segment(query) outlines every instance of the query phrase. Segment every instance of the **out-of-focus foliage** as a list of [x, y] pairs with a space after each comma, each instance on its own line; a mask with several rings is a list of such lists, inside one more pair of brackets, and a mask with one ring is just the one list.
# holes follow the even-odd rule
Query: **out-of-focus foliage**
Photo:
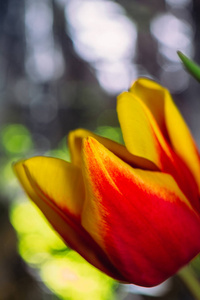
[[14, 155], [20, 155], [30, 153], [33, 148], [33, 144], [31, 138], [30, 133], [26, 127], [20, 124], [12, 124], [5, 126], [1, 131], [1, 142], [3, 147], [7, 154]]
[[46, 223], [34, 206], [28, 202], [18, 202], [16, 201], [11, 210], [11, 222], [18, 234], [19, 242], [19, 253], [28, 264], [34, 268], [37, 268], [44, 283], [56, 294], [62, 299], [69, 299], [74, 300], [85, 299], [92, 299], [103, 300], [114, 299], [114, 286], [116, 285], [113, 280], [97, 270], [81, 258], [78, 254], [66, 247], [66, 246], [51, 228]]

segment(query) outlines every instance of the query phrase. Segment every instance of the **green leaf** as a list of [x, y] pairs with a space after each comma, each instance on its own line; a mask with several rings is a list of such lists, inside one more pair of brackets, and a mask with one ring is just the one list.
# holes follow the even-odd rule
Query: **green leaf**
[[199, 66], [193, 61], [183, 54], [182, 52], [178, 51], [177, 52], [177, 53], [182, 61], [184, 65], [187, 70], [196, 80], [200, 82], [200, 66]]

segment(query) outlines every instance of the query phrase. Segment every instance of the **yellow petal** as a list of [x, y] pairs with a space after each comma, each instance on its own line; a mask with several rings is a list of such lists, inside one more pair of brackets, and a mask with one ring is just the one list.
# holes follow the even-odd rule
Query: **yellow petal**
[[118, 97], [117, 108], [118, 116], [124, 139], [126, 147], [131, 154], [141, 157], [150, 161], [160, 168], [161, 166], [159, 149], [160, 147], [156, 134], [151, 122], [152, 117], [143, 102], [133, 94], [128, 92], [124, 92]]
[[136, 97], [140, 99], [151, 112], [155, 119], [159, 127], [163, 133], [164, 135], [166, 132], [165, 124], [164, 111], [165, 107], [164, 106], [165, 89], [161, 86], [159, 85], [155, 82], [151, 80], [143, 78], [139, 78], [141, 79], [136, 80], [130, 89], [130, 92]]
[[199, 188], [199, 194], [200, 192], [200, 160], [198, 150], [196, 145], [187, 126], [178, 110], [174, 104], [169, 93], [166, 90], [166, 105], [165, 112], [166, 124], [170, 138], [170, 140], [176, 153], [184, 160], [188, 167], [191, 171], [196, 180], [197, 184]]
[[[86, 260], [105, 273], [114, 278], [124, 281], [125, 279], [119, 273], [111, 263], [103, 251], [95, 242], [82, 226], [77, 218], [69, 212], [73, 210], [72, 205], [68, 206], [62, 199], [62, 195], [69, 200], [68, 195], [64, 195], [62, 194], [64, 187], [60, 187], [59, 183], [57, 184], [57, 179], [61, 179], [62, 175], [60, 175], [58, 171], [52, 174], [48, 173], [50, 171], [55, 171], [55, 166], [62, 169], [63, 166], [67, 167], [66, 175], [71, 167], [72, 174], [71, 172], [68, 174], [64, 185], [68, 185], [68, 191], [66, 188], [66, 192], [69, 192], [70, 187], [69, 183], [72, 182], [72, 188], [77, 188], [73, 191], [77, 195], [81, 190], [79, 192], [79, 184], [75, 187], [72, 180], [70, 179], [70, 174], [73, 177], [73, 167], [68, 164], [63, 165], [63, 161], [58, 163], [57, 159], [41, 157], [36, 157], [28, 160], [20, 161], [14, 165], [14, 170], [25, 191], [42, 212], [50, 223], [67, 244], [69, 246], [83, 256]], [[57, 191], [49, 185], [48, 180], [46, 180], [47, 187], [43, 186], [44, 182], [43, 176], [47, 178], [55, 177], [53, 182], [51, 178], [51, 184], [55, 187], [57, 186]], [[49, 195], [59, 196], [55, 199], [50, 198]], [[53, 166], [48, 168], [49, 163]], [[47, 173], [43, 172], [47, 168]], [[51, 188], [51, 192], [47, 189]], [[63, 174], [63, 176], [65, 172], [62, 170]], [[82, 198], [84, 197], [84, 192]]]
[[[67, 234], [71, 235], [71, 240], [68, 244], [72, 247], [75, 244], [77, 239], [76, 234], [73, 229], [73, 227], [68, 226], [68, 223], [74, 223], [73, 216], [70, 221], [69, 215], [71, 217], [70, 213], [63, 212], [56, 199], [51, 199], [47, 197], [49, 193], [45, 194], [45, 191], [40, 190], [40, 184], [32, 180], [31, 175], [33, 172], [33, 179], [36, 174], [33, 162], [35, 161], [37, 170], [39, 175], [40, 171], [37, 167], [37, 163], [39, 160], [41, 164], [40, 157], [36, 157], [29, 160], [20, 161], [14, 165], [14, 170], [16, 174], [24, 189], [34, 203], [36, 204], [59, 234], [65, 239], [63, 240], [68, 240]], [[33, 170], [29, 169], [31, 166], [32, 164]], [[45, 177], [48, 177], [49, 174], [45, 174]], [[73, 243], [73, 238], [75, 240]], [[41, 167], [42, 170], [42, 164]]]
[[[61, 209], [64, 211], [69, 211], [69, 213], [75, 216], [80, 216], [81, 211], [84, 199], [84, 187], [81, 172], [79, 168], [63, 160], [54, 158], [46, 157], [34, 157], [32, 158], [18, 163], [17, 166], [22, 164], [26, 168], [31, 172], [31, 177], [34, 182], [39, 186], [43, 194], [44, 194]], [[26, 186], [27, 178], [23, 179], [25, 177], [21, 178], [23, 186]]]
[[200, 163], [198, 151], [190, 132], [186, 124], [177, 108], [172, 99], [169, 91], [158, 84], [152, 81], [147, 79], [141, 78], [134, 83], [130, 90], [132, 94], [140, 99], [148, 108], [151, 112], [155, 119], [158, 125], [166, 139], [169, 139], [172, 146], [175, 151], [185, 162], [195, 178], [200, 190]]
[[70, 150], [72, 163], [77, 166], [81, 166], [81, 158], [82, 142], [84, 138], [91, 137], [95, 138], [97, 140], [113, 153], [124, 161], [133, 166], [137, 166], [141, 168], [147, 169], [156, 170], [157, 168], [154, 163], [147, 159], [136, 155], [131, 155], [134, 153], [131, 153], [122, 145], [109, 139], [99, 136], [87, 130], [81, 129], [76, 129], [78, 130], [71, 131], [69, 134], [68, 139], [68, 143]]

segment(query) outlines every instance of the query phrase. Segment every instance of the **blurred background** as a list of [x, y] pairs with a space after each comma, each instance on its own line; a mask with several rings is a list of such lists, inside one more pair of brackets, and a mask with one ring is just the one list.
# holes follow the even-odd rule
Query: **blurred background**
[[[149, 289], [121, 285], [101, 273], [89, 265], [77, 254], [67, 248], [58, 237], [48, 226], [35, 207], [27, 200], [13, 174], [11, 166], [16, 160], [34, 155], [49, 155], [69, 160], [69, 154], [66, 143], [66, 136], [70, 130], [80, 127], [88, 129], [121, 142], [122, 140], [116, 113], [116, 95], [129, 88], [131, 82], [139, 76], [147, 76], [156, 80], [169, 89], [173, 95], [175, 101], [185, 118], [199, 146], [200, 146], [200, 85], [186, 73], [176, 53], [178, 49], [200, 64], [200, 0], [125, 0], [121, 1], [103, 0], [5, 0], [0, 2], [0, 165], [1, 169], [0, 188], [0, 300], [57, 300], [61, 299], [76, 300], [109, 300], [152, 299], [175, 300], [194, 299], [180, 278], [175, 276], [157, 288]], [[200, 275], [198, 257], [193, 264], [194, 271]]]

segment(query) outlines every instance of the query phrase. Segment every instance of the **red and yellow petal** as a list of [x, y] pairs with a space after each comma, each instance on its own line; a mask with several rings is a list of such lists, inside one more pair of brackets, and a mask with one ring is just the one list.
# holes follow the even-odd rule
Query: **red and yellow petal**
[[200, 192], [200, 161], [199, 157], [198, 150], [187, 126], [172, 99], [169, 91], [153, 81], [143, 78], [139, 78], [133, 85], [130, 90], [131, 94], [139, 98], [151, 112], [155, 119], [163, 135], [170, 143], [172, 147], [176, 153], [185, 163], [192, 173], [198, 185]]
[[[162, 90], [157, 94], [152, 90], [145, 94], [141, 87], [138, 87], [138, 80], [135, 84], [136, 88], [135, 93], [125, 92], [118, 97], [117, 110], [119, 119], [125, 143], [128, 150], [131, 154], [142, 157], [151, 161], [159, 168], [161, 172], [168, 173], [172, 175], [181, 189], [197, 210], [200, 210], [198, 184], [199, 184], [197, 176], [195, 177], [188, 165], [179, 154], [174, 151], [170, 142], [165, 125], [165, 119], [160, 117], [163, 116], [162, 105], [158, 106], [156, 111], [156, 101], [161, 104], [163, 98], [159, 99], [164, 92]], [[152, 107], [148, 107], [152, 104]], [[155, 114], [159, 114], [159, 117]]]
[[[61, 160], [52, 158], [42, 157], [35, 157], [30, 159], [18, 162], [14, 166], [15, 172], [25, 191], [42, 212], [53, 227], [68, 245], [82, 256], [93, 265], [105, 273], [114, 278], [123, 281], [125, 280], [112, 264], [109, 260], [104, 252], [85, 230], [80, 223], [80, 216], [77, 216], [76, 204], [73, 208], [72, 200], [80, 203], [80, 198], [83, 203], [84, 192], [82, 195], [82, 189], [78, 173], [77, 168]], [[75, 183], [75, 177], [77, 174], [77, 187]]]
[[19, 170], [21, 170], [24, 176], [20, 175], [20, 180], [23, 186], [26, 187], [27, 178], [27, 174], [23, 172], [24, 167], [28, 172], [31, 172], [31, 179], [40, 189], [45, 196], [52, 202], [56, 205], [64, 212], [68, 213], [79, 220], [84, 200], [84, 185], [82, 176], [81, 169], [63, 160], [49, 157], [42, 157], [38, 156], [24, 161], [18, 162], [14, 167], [19, 177]]
[[86, 230], [91, 234], [94, 239], [106, 252], [111, 261], [126, 279], [129, 282], [144, 286], [152, 286], [160, 283], [176, 272], [181, 267], [193, 258], [200, 250], [200, 219], [198, 214], [194, 210], [171, 176], [163, 173], [134, 169], [122, 161], [93, 138], [88, 138], [84, 143], [83, 157], [84, 165], [84, 178], [87, 187], [86, 194], [86, 200], [83, 208], [82, 217], [82, 223]]
[[135, 166], [140, 167], [145, 169], [156, 170], [158, 169], [155, 164], [146, 158], [135, 155], [127, 150], [126, 147], [118, 143], [106, 138], [97, 135], [87, 130], [81, 129], [77, 129], [75, 130], [70, 132], [68, 138], [68, 145], [70, 150], [72, 163], [77, 166], [81, 166], [81, 156], [82, 142], [84, 138], [91, 137], [95, 138], [97, 140], [102, 144], [108, 149], [124, 161], [131, 165], [131, 166]]

